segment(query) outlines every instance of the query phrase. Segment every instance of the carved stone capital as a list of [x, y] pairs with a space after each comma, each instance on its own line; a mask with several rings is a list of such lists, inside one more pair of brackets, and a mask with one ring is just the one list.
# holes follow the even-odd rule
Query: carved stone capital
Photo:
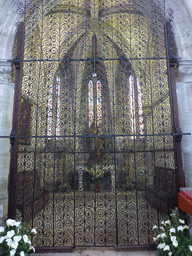
[[184, 60], [180, 59], [182, 60], [179, 60], [179, 73], [180, 81], [187, 82], [192, 81], [192, 59]]
[[9, 76], [12, 70], [12, 66], [10, 62], [2, 61], [0, 61], [0, 83], [9, 83]]

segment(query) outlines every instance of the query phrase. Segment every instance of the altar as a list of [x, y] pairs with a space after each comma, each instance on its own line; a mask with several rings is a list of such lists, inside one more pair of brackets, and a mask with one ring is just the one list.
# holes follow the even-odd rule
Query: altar
[[[85, 190], [88, 187], [84, 184], [87, 183], [93, 184], [93, 187], [96, 187], [96, 184], [100, 184], [101, 187], [112, 190], [115, 188], [115, 166], [113, 165], [106, 165], [102, 166], [102, 174], [101, 171], [101, 167], [100, 165], [96, 165], [91, 171], [91, 175], [89, 175], [89, 177], [86, 176], [86, 174], [90, 174], [90, 171], [88, 170], [86, 166], [81, 165], [76, 167], [76, 170], [78, 174], [78, 190], [81, 191]], [[98, 176], [101, 175], [101, 177]], [[87, 181], [86, 179], [87, 177]]]

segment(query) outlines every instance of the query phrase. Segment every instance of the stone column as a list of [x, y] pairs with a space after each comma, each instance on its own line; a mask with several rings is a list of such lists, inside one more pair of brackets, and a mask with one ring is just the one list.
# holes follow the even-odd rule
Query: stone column
[[[177, 83], [177, 93], [178, 101], [179, 113], [180, 123], [181, 129], [183, 133], [190, 133], [192, 134], [192, 60], [180, 60], [179, 64], [179, 68], [180, 82]], [[182, 145], [183, 163], [184, 167], [185, 175], [186, 186], [191, 187], [192, 187], [192, 135], [188, 135], [184, 135], [182, 141]]]
[[[180, 82], [177, 83], [177, 93], [178, 101], [179, 113], [180, 123], [181, 129], [183, 133], [190, 133], [192, 134], [192, 60], [180, 60], [179, 63], [179, 70]], [[192, 187], [192, 135], [187, 136], [189, 135], [184, 135], [182, 141], [182, 147], [183, 163], [185, 174], [185, 182], [187, 187]], [[188, 219], [188, 224], [191, 228], [189, 229], [191, 238], [192, 238], [192, 216], [188, 214], [187, 213]]]
[[[11, 63], [5, 62], [6, 61], [1, 62], [0, 60], [0, 136], [9, 136], [11, 131], [12, 123], [13, 95], [14, 97], [14, 84], [10, 82], [10, 73], [12, 69]], [[10, 139], [8, 138], [4, 138], [0, 137], [0, 226], [2, 223], [3, 219], [7, 217], [8, 209], [8, 180], [10, 160]]]

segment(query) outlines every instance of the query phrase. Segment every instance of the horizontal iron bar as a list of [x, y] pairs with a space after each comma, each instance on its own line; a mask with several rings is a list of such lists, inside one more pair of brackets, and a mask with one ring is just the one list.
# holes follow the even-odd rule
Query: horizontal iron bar
[[[12, 62], [17, 61], [13, 59], [0, 59], [0, 62]], [[184, 59], [180, 57], [177, 57], [177, 60], [188, 61], [188, 59]], [[18, 61], [22, 61], [23, 60], [16, 60]], [[150, 58], [148, 59], [153, 59], [151, 58]], [[171, 59], [170, 57], [169, 59]], [[167, 60], [167, 57], [166, 58]]]
[[[171, 133], [169, 134], [135, 134], [123, 134], [105, 135], [61, 135], [57, 136], [51, 135], [43, 135], [25, 136], [18, 136], [16, 135], [15, 137], [24, 139], [25, 137], [26, 139], [33, 138], [77, 138], [107, 138], [124, 137], [139, 137], [156, 136], [176, 136], [187, 135], [191, 135], [191, 133]], [[12, 138], [12, 136], [0, 136], [0, 138]]]
[[[175, 150], [173, 149], [155, 149], [155, 148], [152, 150], [129, 150], [125, 148], [125, 150], [109, 151], [103, 151], [104, 154], [120, 154], [125, 153], [123, 154], [132, 153], [140, 153], [157, 152], [172, 152]], [[76, 150], [70, 151], [71, 150], [66, 151], [65, 147], [63, 151], [50, 151], [45, 148], [47, 150], [36, 150], [36, 154], [48, 153], [57, 154], [61, 153], [64, 154], [86, 154], [91, 152], [89, 151], [74, 151]], [[18, 151], [20, 154], [33, 153], [35, 152], [31, 150], [24, 150], [22, 151]]]
[[191, 135], [191, 133], [173, 133], [174, 136], [178, 136], [187, 135]]
[[16, 60], [12, 59], [6, 61], [9, 62], [34, 62], [39, 61], [43, 62], [46, 61], [52, 61], [50, 62], [54, 61], [59, 62], [57, 61], [61, 62], [66, 61], [66, 62], [75, 61], [73, 62], [80, 61], [78, 62], [82, 61], [86, 61], [88, 62], [99, 61], [120, 60], [168, 60], [173, 58], [163, 57], [157, 57], [155, 58], [101, 58], [89, 59], [91, 58], [83, 59], [39, 59], [35, 60], [31, 59], [28, 60], [24, 59], [17, 60], [16, 58]]

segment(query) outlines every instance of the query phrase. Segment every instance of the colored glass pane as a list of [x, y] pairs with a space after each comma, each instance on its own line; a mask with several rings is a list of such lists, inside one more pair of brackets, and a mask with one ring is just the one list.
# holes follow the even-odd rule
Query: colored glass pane
[[49, 90], [48, 101], [48, 113], [47, 128], [47, 135], [50, 136], [52, 135], [52, 131], [53, 115], [53, 82], [50, 86]]
[[136, 134], [136, 101], [137, 103], [138, 112], [139, 130], [139, 134], [144, 134], [144, 124], [143, 111], [142, 92], [141, 87], [139, 81], [139, 79], [135, 79], [133, 75], [132, 74], [129, 78], [129, 92], [130, 106], [131, 124], [131, 130], [132, 134]]
[[101, 83], [99, 79], [97, 82], [97, 126], [101, 125], [102, 121], [102, 96], [101, 87]]
[[137, 91], [138, 103], [138, 107], [139, 123], [139, 132], [141, 135], [144, 134], [144, 125], [143, 110], [142, 95], [141, 87], [139, 81], [139, 79], [137, 79]]
[[130, 102], [130, 106], [131, 122], [131, 130], [132, 134], [135, 134], [136, 132], [136, 127], [135, 112], [135, 98], [134, 83], [134, 77], [132, 74], [129, 78], [129, 83], [130, 89], [129, 94]]
[[[54, 94], [53, 96], [54, 88], [54, 82], [52, 82], [51, 86], [50, 84], [48, 99], [48, 110], [47, 127], [47, 134], [48, 136], [52, 136], [53, 134], [53, 100]], [[57, 77], [56, 80], [56, 116], [56, 136], [59, 136], [60, 134], [60, 121], [61, 103], [61, 98], [60, 100], [61, 94], [61, 86], [60, 77]], [[55, 138], [58, 139], [60, 138]]]
[[[96, 88], [97, 96], [96, 101], [97, 109], [95, 115], [97, 119], [97, 126], [101, 125], [102, 121], [102, 86], [100, 80], [98, 80], [96, 84]], [[88, 92], [89, 102], [89, 125], [90, 127], [92, 123], [93, 125], [94, 115], [94, 105], [93, 88], [93, 82], [94, 81], [90, 80], [88, 85], [88, 89], [89, 93]]]
[[88, 88], [89, 92], [88, 94], [89, 100], [89, 125], [90, 127], [93, 122], [93, 113], [94, 115], [93, 110], [93, 83], [91, 79], [89, 82]]
[[60, 100], [61, 92], [61, 88], [60, 77], [57, 77], [56, 80], [56, 91], [57, 105], [56, 124], [56, 136], [59, 136], [60, 134], [60, 120], [61, 104], [61, 98]]

